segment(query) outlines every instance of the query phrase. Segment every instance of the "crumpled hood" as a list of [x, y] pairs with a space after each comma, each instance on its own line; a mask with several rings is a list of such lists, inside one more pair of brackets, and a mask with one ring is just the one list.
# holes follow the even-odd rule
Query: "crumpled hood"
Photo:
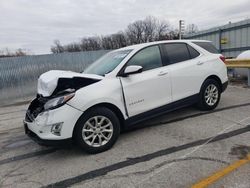
[[61, 92], [68, 89], [72, 89], [76, 90], [99, 81], [103, 79], [104, 77], [97, 75], [90, 74], [86, 74], [69, 71], [56, 70], [52, 70], [47, 72], [46, 72], [41, 75], [38, 80], [37, 93], [43, 96], [44, 97], [48, 97], [52, 95], [56, 95], [59, 92]]

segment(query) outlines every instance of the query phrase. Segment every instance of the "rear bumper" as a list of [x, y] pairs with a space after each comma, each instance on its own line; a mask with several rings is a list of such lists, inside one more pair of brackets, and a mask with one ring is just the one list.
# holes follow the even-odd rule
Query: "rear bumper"
[[72, 140], [71, 138], [67, 139], [57, 140], [52, 140], [42, 139], [35, 133], [28, 128], [27, 123], [24, 122], [25, 135], [26, 134], [28, 136], [34, 141], [40, 145], [46, 146], [63, 147], [68, 146], [72, 144]]
[[223, 83], [222, 86], [222, 92], [223, 92], [227, 89], [228, 83], [228, 81], [227, 81]]

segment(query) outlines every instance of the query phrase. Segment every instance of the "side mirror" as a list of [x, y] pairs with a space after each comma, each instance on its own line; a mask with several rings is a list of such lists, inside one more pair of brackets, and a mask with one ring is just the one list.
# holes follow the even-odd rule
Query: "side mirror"
[[142, 66], [134, 65], [129, 65], [131, 66], [127, 66], [125, 69], [123, 74], [121, 75], [123, 76], [127, 76], [131, 74], [141, 73], [143, 68]]

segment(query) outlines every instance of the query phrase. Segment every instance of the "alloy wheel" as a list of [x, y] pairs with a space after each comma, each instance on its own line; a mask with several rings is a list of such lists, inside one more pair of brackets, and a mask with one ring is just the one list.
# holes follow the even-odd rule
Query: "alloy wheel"
[[208, 85], [205, 91], [204, 98], [205, 96], [205, 100], [207, 104], [207, 105], [211, 106], [215, 105], [218, 100], [219, 94], [218, 88], [213, 84], [209, 84], [211, 85]]
[[85, 143], [93, 147], [99, 147], [104, 145], [108, 143], [112, 137], [113, 133], [113, 125], [112, 123], [107, 117], [103, 116], [94, 116], [87, 120], [84, 125], [82, 131], [82, 137]]

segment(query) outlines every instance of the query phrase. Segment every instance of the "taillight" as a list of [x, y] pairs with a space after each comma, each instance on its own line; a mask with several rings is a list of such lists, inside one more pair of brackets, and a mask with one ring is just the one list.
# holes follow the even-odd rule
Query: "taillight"
[[224, 56], [220, 56], [220, 59], [225, 63], [226, 63], [225, 58]]

